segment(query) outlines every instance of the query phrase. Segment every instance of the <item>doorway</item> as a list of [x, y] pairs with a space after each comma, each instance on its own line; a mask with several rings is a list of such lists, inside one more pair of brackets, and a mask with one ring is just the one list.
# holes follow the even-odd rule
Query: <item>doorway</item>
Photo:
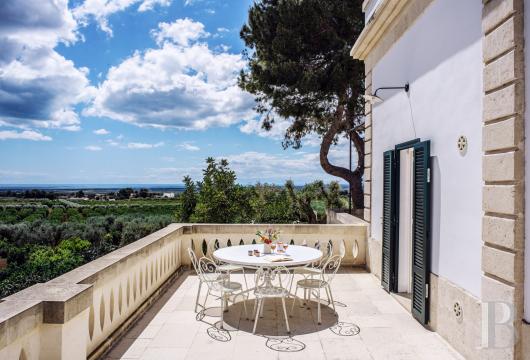
[[414, 317], [423, 324], [428, 323], [429, 309], [430, 249], [430, 142], [416, 139], [409, 142], [397, 145], [395, 149], [384, 152], [383, 193], [383, 216], [382, 261], [381, 283], [384, 289], [393, 294], [402, 305], [409, 309]]
[[397, 283], [397, 295], [398, 301], [410, 311], [410, 304], [412, 284], [412, 235], [413, 213], [413, 198], [414, 154], [413, 148], [399, 150], [399, 167], [398, 171], [399, 195], [399, 200], [397, 207], [399, 221], [397, 225], [398, 238], [397, 255], [398, 270]]

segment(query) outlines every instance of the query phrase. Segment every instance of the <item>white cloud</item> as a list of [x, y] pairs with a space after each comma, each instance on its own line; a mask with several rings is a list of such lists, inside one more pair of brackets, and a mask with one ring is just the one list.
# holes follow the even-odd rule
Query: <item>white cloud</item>
[[68, 0], [2, 0], [0, 3], [0, 38], [6, 38], [11, 41], [31, 47], [44, 46], [49, 47], [53, 47], [59, 42], [70, 43], [74, 42], [78, 39], [77, 24], [68, 7]]
[[164, 41], [169, 40], [178, 45], [184, 46], [188, 46], [190, 42], [198, 40], [209, 36], [209, 33], [204, 30], [204, 26], [201, 22], [196, 22], [188, 18], [178, 19], [172, 23], [167, 23], [163, 22], [158, 24], [158, 30], [154, 30], [151, 32], [158, 45], [162, 45]]
[[326, 177], [320, 166], [318, 158], [318, 153], [301, 153], [290, 156], [286, 154], [279, 155], [250, 151], [239, 154], [221, 157], [228, 160], [231, 168], [235, 170], [239, 180], [244, 182], [271, 181], [282, 183], [288, 179], [292, 179], [296, 182], [305, 181], [308, 179], [322, 179]]
[[187, 151], [195, 152], [200, 150], [200, 147], [197, 146], [192, 144], [191, 142], [184, 142], [180, 144], [177, 146]]
[[167, 7], [171, 4], [172, 0], [144, 0], [140, 5], [137, 10], [140, 12], [151, 10], [157, 5], [165, 7]]
[[0, 140], [17, 139], [21, 140], [44, 141], [50, 141], [53, 139], [38, 132], [31, 130], [26, 130], [21, 132], [9, 130], [0, 131]]
[[275, 122], [270, 130], [266, 130], [262, 128], [262, 123], [260, 119], [252, 119], [248, 120], [243, 124], [239, 127], [240, 131], [246, 134], [254, 134], [266, 138], [271, 138], [275, 140], [283, 140], [286, 129], [290, 126], [290, 121], [279, 118]]
[[87, 68], [76, 68], [73, 62], [65, 58], [53, 49], [60, 43], [70, 44], [78, 40], [77, 25], [68, 8], [68, 0], [48, 0], [44, 1], [20, 0], [8, 0], [0, 2], [0, 125], [7, 125], [27, 129], [32, 127], [55, 128], [74, 131], [80, 129], [80, 122], [74, 107], [90, 98], [93, 90], [89, 85]]
[[106, 135], [110, 134], [110, 131], [107, 130], [103, 128], [96, 130], [93, 131], [94, 134], [99, 135]]
[[[289, 151], [279, 154], [274, 154], [251, 151], [244, 152], [240, 154], [236, 154], [217, 157], [228, 159], [230, 167], [235, 170], [239, 181], [246, 183], [254, 183], [258, 181], [265, 181], [277, 183], [282, 183], [291, 178], [295, 183], [300, 184], [306, 183], [315, 180], [322, 180], [326, 182], [333, 181], [339, 181], [344, 182], [342, 179], [326, 174], [321, 167], [319, 159], [319, 151], [306, 152], [299, 150], [296, 151]], [[345, 139], [340, 139], [338, 144], [331, 147], [329, 154], [330, 161], [335, 165], [347, 168], [349, 159], [348, 146], [348, 141]], [[356, 159], [354, 155], [353, 165], [354, 169], [356, 165]]]
[[110, 36], [112, 36], [113, 32], [108, 20], [111, 15], [115, 13], [120, 12], [134, 5], [138, 5], [138, 11], [141, 12], [153, 9], [156, 5], [164, 6], [166, 7], [170, 5], [172, 0], [85, 0], [82, 4], [73, 9], [73, 15], [82, 25], [86, 26], [92, 20], [96, 21], [100, 29], [105, 32]]
[[[266, 130], [262, 128], [262, 121], [256, 118], [245, 121], [239, 128], [241, 132], [250, 135], [256, 135], [265, 138], [269, 138], [273, 140], [280, 141], [284, 140], [285, 132], [291, 124], [291, 120], [282, 118], [273, 114], [270, 115], [274, 116], [275, 121], [270, 130]], [[312, 133], [305, 136], [302, 140], [302, 147], [320, 147], [321, 143], [321, 139], [319, 135]]]
[[90, 146], [85, 146], [85, 150], [93, 152], [97, 152], [102, 150], [103, 149], [99, 146], [93, 145], [88, 145]]
[[130, 149], [146, 149], [157, 148], [163, 146], [164, 146], [164, 142], [160, 142], [153, 144], [132, 142], [127, 144], [127, 148]]
[[161, 128], [204, 129], [214, 126], [228, 126], [252, 118], [256, 115], [252, 109], [254, 104], [253, 97], [241, 90], [237, 84], [237, 75], [245, 66], [245, 62], [240, 54], [218, 53], [212, 51], [207, 44], [193, 42], [184, 47], [179, 43], [191, 38], [187, 37], [180, 39], [167, 38], [159, 48], [136, 52], [129, 58], [109, 70], [106, 80], [100, 85], [91, 107], [84, 111], [86, 115], [106, 117], [140, 126], [149, 126]]
[[119, 142], [115, 140], [109, 139], [105, 141], [110, 145], [110, 146], [117, 147], [121, 145], [120, 142]]

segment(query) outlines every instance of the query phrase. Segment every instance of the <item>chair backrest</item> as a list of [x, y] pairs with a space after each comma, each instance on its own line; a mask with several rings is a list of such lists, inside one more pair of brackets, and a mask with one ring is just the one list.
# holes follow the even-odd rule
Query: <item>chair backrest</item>
[[340, 267], [342, 259], [343, 258], [339, 255], [335, 255], [330, 257], [324, 265], [322, 269], [322, 280], [326, 281], [327, 283], [331, 283], [337, 272]]
[[[261, 287], [265, 286], [267, 276], [270, 276], [270, 280], [273, 286], [282, 288], [289, 289], [292, 281], [292, 276], [288, 269], [284, 266], [279, 266], [271, 270], [266, 269], [261, 267], [256, 271], [255, 276], [255, 281], [256, 287]], [[268, 275], [267, 272], [271, 272]]]
[[[201, 257], [198, 262], [199, 277], [202, 281], [206, 283], [209, 288], [216, 291], [219, 289], [219, 283], [221, 281], [226, 278], [222, 274], [218, 269], [217, 264], [212, 260], [206, 257]], [[217, 279], [220, 281], [218, 282], [212, 281]]]
[[207, 244], [207, 251], [205, 255], [205, 256], [212, 260], [216, 263], [220, 263], [214, 258], [213, 253], [217, 250], [222, 247], [221, 244], [221, 242], [217, 239], [210, 239]]
[[197, 274], [198, 275], [199, 275], [198, 262], [197, 258], [194, 251], [190, 248], [189, 247], [187, 248], [188, 254], [189, 256], [194, 269]]
[[313, 264], [314, 267], [321, 268], [323, 267], [333, 253], [333, 246], [331, 242], [327, 242], [326, 246], [321, 246], [320, 240], [319, 239], [315, 245], [315, 248], [322, 251], [323, 255], [320, 260]]

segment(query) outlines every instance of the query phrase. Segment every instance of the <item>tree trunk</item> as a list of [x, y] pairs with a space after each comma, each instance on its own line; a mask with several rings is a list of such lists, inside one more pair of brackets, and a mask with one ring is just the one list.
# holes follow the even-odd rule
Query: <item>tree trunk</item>
[[323, 137], [320, 149], [320, 163], [324, 171], [331, 175], [339, 177], [347, 181], [350, 185], [352, 200], [355, 209], [364, 209], [364, 198], [362, 182], [362, 177], [364, 170], [364, 141], [355, 130], [351, 131], [350, 138], [357, 152], [358, 158], [357, 166], [354, 171], [350, 171], [349, 169], [331, 164], [328, 158], [329, 151], [335, 137], [340, 131], [342, 123], [342, 110], [338, 109], [339, 114]]
[[315, 224], [317, 223], [317, 219], [314, 211], [312, 207], [310, 202], [308, 203], [302, 202], [302, 207], [304, 211], [307, 218], [309, 224]]

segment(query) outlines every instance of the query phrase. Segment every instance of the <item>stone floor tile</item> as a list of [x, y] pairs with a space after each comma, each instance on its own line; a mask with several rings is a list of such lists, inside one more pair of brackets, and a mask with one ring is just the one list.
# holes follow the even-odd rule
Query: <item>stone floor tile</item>
[[177, 348], [171, 347], [163, 348], [165, 347], [151, 348], [148, 347], [141, 356], [140, 360], [184, 360], [189, 349], [185, 348]]
[[147, 339], [125, 339], [121, 342], [108, 353], [107, 357], [114, 359], [139, 359], [151, 341]]
[[[379, 282], [373, 275], [361, 272], [350, 273], [346, 270], [339, 273], [332, 285], [338, 318], [325, 299], [321, 299], [322, 325], [317, 325], [317, 301], [312, 301], [301, 307], [295, 303], [293, 315], [288, 318], [292, 334], [287, 333], [280, 300], [267, 300], [263, 316], [259, 321], [257, 335], [252, 334], [253, 321], [244, 315], [242, 302], [231, 305], [228, 312], [224, 313], [225, 329], [234, 331], [219, 331], [220, 317], [219, 301], [209, 296], [204, 318], [199, 322], [194, 311], [196, 291], [199, 283], [196, 276], [183, 276], [178, 283], [173, 283], [157, 302], [148, 310], [131, 330], [116, 344], [106, 356], [108, 360], [122, 359], [149, 360], [153, 359], [228, 360], [240, 359], [251, 360], [313, 360], [330, 360], [351, 359], [372, 360], [397, 359], [462, 360], [461, 356], [436, 334], [425, 329], [393, 298], [382, 289]], [[354, 336], [339, 336], [330, 329], [338, 322], [359, 325], [360, 333]], [[302, 351], [294, 352], [276, 351], [266, 346], [293, 350], [299, 347], [305, 347]], [[242, 274], [232, 274], [232, 280], [245, 284]], [[251, 299], [246, 301], [250, 316], [255, 300]], [[292, 299], [287, 299], [287, 312], [291, 310]], [[252, 274], [247, 277], [249, 285], [253, 285]], [[204, 287], [200, 301], [204, 300], [205, 292]]]

